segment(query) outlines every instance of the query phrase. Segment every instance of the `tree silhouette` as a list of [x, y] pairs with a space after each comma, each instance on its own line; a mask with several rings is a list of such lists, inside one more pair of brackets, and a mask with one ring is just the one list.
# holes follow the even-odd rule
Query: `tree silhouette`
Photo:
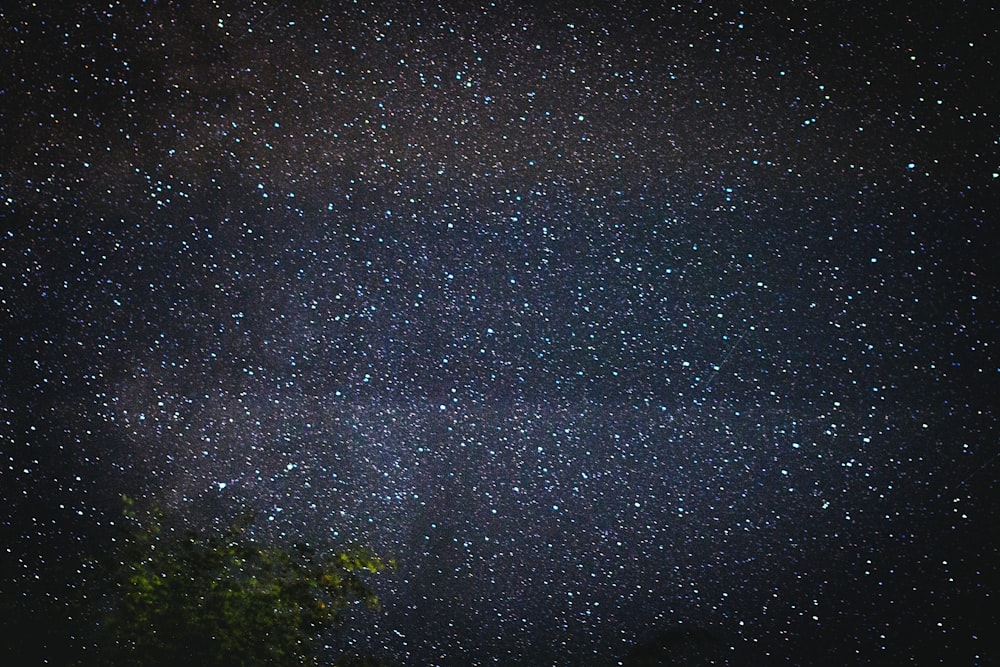
[[87, 664], [130, 664], [138, 667], [185, 664], [204, 666], [317, 665], [317, 639], [341, 623], [344, 612], [356, 605], [376, 609], [379, 603], [369, 577], [395, 565], [361, 548], [334, 550], [298, 545], [288, 548], [258, 543], [248, 535], [246, 521], [216, 535], [204, 535], [170, 526], [164, 511], [155, 509], [140, 513], [131, 499], [125, 498], [126, 533], [119, 561], [114, 571], [112, 603], [102, 623], [101, 656]]

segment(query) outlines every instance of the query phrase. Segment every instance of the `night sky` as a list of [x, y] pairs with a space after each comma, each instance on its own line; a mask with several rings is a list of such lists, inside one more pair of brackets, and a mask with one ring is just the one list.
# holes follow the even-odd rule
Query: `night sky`
[[[570, 6], [505, 3], [108, 2], [81, 9], [50, 2], [0, 10], [0, 431], [4, 613], [29, 618], [71, 596], [80, 559], [107, 546], [124, 492], [160, 503], [197, 525], [221, 525], [250, 510], [261, 539], [358, 542], [399, 559], [399, 571], [377, 581], [385, 610], [348, 628], [348, 643], [397, 665], [618, 665], [681, 629], [695, 637], [674, 651], [697, 665], [998, 665], [998, 325], [997, 241], [1000, 158], [997, 13], [984, 3], [912, 3], [808, 3], [772, 10], [750, 2]], [[54, 640], [38, 640], [36, 655], [54, 659]]]

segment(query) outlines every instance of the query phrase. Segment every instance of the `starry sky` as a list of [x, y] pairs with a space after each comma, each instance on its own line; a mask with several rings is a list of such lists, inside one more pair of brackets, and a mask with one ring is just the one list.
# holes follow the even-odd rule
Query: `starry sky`
[[4, 594], [20, 612], [68, 595], [62, 572], [105, 542], [125, 492], [161, 503], [196, 523], [221, 524], [249, 510], [268, 539], [356, 541], [397, 557], [400, 569], [380, 582], [384, 612], [349, 630], [351, 644], [397, 665], [618, 665], [680, 627], [698, 635], [681, 647], [693, 665], [995, 664], [998, 572], [998, 247], [989, 230], [997, 225], [1000, 118], [995, 89], [998, 15], [984, 3], [916, 4], [892, 11], [889, 3], [657, 3], [153, 2], [111, 0], [100, 3], [22, 3], [0, 15], [0, 441]]

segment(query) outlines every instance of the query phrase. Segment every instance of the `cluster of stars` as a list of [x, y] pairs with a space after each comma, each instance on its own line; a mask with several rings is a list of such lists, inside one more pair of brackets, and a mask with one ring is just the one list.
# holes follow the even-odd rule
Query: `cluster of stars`
[[628, 664], [674, 627], [706, 633], [680, 647], [716, 664], [987, 664], [995, 615], [996, 531], [989, 526], [997, 421], [988, 386], [997, 382], [995, 248], [987, 239], [1000, 145], [987, 79], [992, 37], [970, 7], [944, 12], [794, 8], [787, 13], [683, 3], [668, 9], [571, 7], [516, 11], [495, 2], [467, 9], [355, 2], [334, 9], [256, 2], [245, 8], [220, 0], [191, 7], [112, 2], [89, 8], [22, 8], [6, 13], [0, 46], [13, 64], [0, 85], [1, 158], [0, 441], [3, 445], [5, 594], [18, 611], [67, 595], [61, 575], [111, 532], [121, 491], [157, 499], [197, 524], [221, 524], [249, 510], [264, 539], [356, 541], [397, 556], [401, 567], [381, 588], [384, 612], [347, 635], [352, 645], [398, 664]]

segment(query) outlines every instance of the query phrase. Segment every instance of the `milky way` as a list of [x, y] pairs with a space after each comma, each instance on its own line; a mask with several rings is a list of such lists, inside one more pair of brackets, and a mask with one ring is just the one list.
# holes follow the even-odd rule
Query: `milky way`
[[956, 5], [946, 12], [837, 6], [776, 11], [687, 2], [668, 9], [400, 3], [110, 3], [85, 9], [31, 7], [2, 11], [0, 194], [2, 229], [0, 376], [5, 613], [23, 614], [69, 595], [64, 573], [107, 539], [121, 492], [152, 498], [196, 522], [224, 523], [249, 509], [269, 539], [357, 541], [398, 558], [400, 569], [381, 583], [382, 614], [351, 629], [347, 641], [396, 665], [616, 665], [672, 628], [705, 633], [684, 647], [700, 665], [992, 664], [997, 613], [997, 305], [995, 226], [1000, 147], [995, 85], [997, 12]]

